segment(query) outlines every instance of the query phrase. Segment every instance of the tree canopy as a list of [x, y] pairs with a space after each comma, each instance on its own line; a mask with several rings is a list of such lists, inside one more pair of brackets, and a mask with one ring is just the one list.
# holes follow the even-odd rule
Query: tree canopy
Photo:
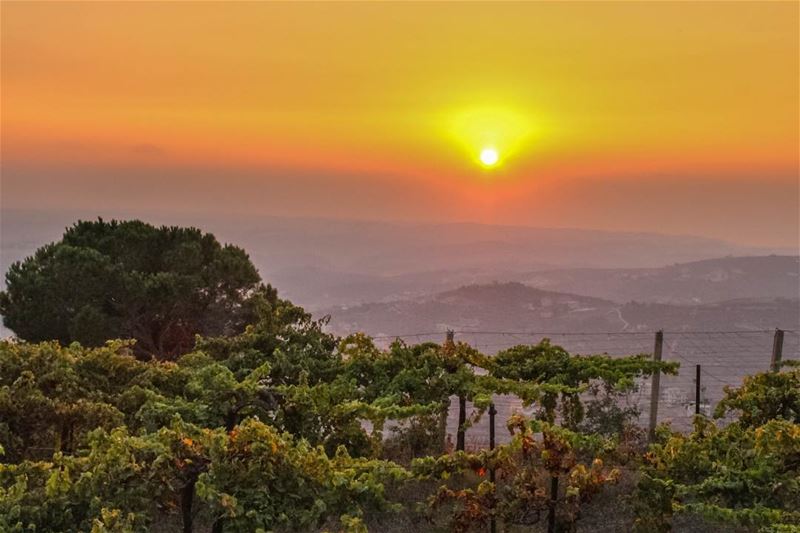
[[76, 341], [88, 346], [100, 346], [106, 339], [129, 338], [137, 340], [133, 350], [141, 357], [154, 356], [161, 359], [171, 359], [192, 349], [197, 334], [209, 336], [240, 332], [252, 320], [254, 303], [265, 291], [256, 268], [242, 249], [232, 245], [221, 245], [214, 236], [194, 228], [155, 226], [139, 221], [98, 221], [80, 221], [67, 229], [60, 241], [43, 246], [31, 256], [12, 265], [6, 274], [6, 290], [0, 294], [0, 309], [5, 325], [23, 339], [34, 342], [56, 340], [64, 344]]

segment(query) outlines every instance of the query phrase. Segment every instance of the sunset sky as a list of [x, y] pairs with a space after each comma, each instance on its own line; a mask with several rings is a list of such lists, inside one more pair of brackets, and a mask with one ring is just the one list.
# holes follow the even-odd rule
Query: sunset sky
[[[2, 3], [2, 208], [162, 210], [396, 220], [457, 221], [696, 234], [767, 246], [798, 246], [800, 19], [798, 2], [442, 3]], [[479, 159], [482, 149], [496, 149], [498, 163], [488, 169]]]

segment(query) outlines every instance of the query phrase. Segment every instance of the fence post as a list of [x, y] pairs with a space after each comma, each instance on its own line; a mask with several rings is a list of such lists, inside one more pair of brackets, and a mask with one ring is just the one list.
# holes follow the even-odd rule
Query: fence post
[[[489, 447], [491, 451], [495, 448], [495, 416], [497, 412], [495, 406], [494, 402], [491, 402], [489, 406]], [[490, 533], [496, 533], [496, 522], [494, 512], [492, 509], [492, 514], [490, 520]], [[489, 469], [490, 482], [495, 483], [496, 477], [495, 468], [493, 467]]]
[[696, 397], [695, 404], [695, 414], [698, 415], [700, 414], [701, 386], [701, 365], [697, 363], [696, 368], [696, 376], [695, 399]]
[[[439, 428], [442, 440], [442, 449], [448, 453], [452, 453], [452, 443], [450, 435], [447, 432], [447, 424], [451, 403], [450, 398], [443, 399], [442, 411], [439, 422]], [[445, 344], [450, 344], [454, 342], [454, 331], [450, 330], [447, 330]]]
[[[651, 441], [655, 439], [655, 429], [657, 424], [658, 414], [658, 407], [660, 395], [660, 371], [656, 370], [652, 376], [650, 411], [649, 428], [649, 437]], [[654, 361], [659, 362], [662, 360], [663, 337], [663, 330], [658, 330], [655, 335], [654, 356]]]
[[[459, 403], [458, 424], [457, 431], [456, 450], [465, 451], [465, 431], [463, 426], [466, 422], [466, 400], [463, 395], [459, 395]], [[447, 330], [446, 342], [451, 344], [454, 343], [454, 330]]]
[[466, 400], [464, 396], [459, 396], [459, 412], [458, 419], [457, 440], [456, 449], [461, 451], [465, 451], [465, 431], [464, 426], [466, 422]]
[[[494, 402], [491, 402], [489, 406], [489, 446], [490, 450], [494, 450], [496, 443], [495, 438], [495, 425], [497, 410], [496, 410]], [[493, 467], [490, 471], [490, 481], [495, 482], [495, 471]]]
[[773, 372], [779, 372], [781, 366], [784, 334], [783, 330], [776, 328], [774, 338], [770, 369]]

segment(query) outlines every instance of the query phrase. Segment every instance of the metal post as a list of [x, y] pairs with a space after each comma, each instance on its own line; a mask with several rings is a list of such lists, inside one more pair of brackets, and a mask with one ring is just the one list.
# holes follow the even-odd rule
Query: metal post
[[695, 399], [696, 397], [695, 404], [695, 414], [698, 415], [700, 414], [701, 389], [701, 365], [697, 363], [696, 368], [696, 384]]
[[774, 340], [771, 361], [771, 366], [770, 368], [772, 372], [779, 372], [781, 367], [783, 343], [784, 337], [784, 331], [776, 328], [774, 336]]
[[[494, 403], [491, 401], [489, 408], [489, 446], [492, 451], [495, 447], [495, 416], [497, 412]], [[494, 510], [492, 510], [492, 514], [490, 520], [490, 533], [496, 533], [496, 522], [494, 514]], [[489, 469], [490, 482], [495, 483], [496, 479], [496, 475], [495, 468], [493, 467]]]
[[[649, 437], [651, 441], [655, 439], [655, 430], [658, 418], [658, 407], [660, 395], [660, 371], [656, 370], [652, 376], [650, 411], [649, 428]], [[662, 360], [663, 337], [663, 330], [656, 331], [654, 350], [654, 361], [659, 362]]]

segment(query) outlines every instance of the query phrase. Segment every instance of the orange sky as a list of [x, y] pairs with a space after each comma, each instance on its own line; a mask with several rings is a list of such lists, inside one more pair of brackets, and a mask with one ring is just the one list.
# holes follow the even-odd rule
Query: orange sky
[[[362, 218], [455, 220], [709, 235], [754, 244], [797, 246], [798, 238], [799, 3], [681, 3], [330, 3], [2, 3], [2, 207], [104, 207], [236, 211]], [[500, 152], [501, 164], [487, 171], [477, 163], [479, 150], [490, 145]]]

